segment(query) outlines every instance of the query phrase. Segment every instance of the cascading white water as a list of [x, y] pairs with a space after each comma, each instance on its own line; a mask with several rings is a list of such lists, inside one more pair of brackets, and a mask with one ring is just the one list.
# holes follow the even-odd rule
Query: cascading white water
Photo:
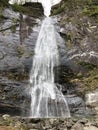
[[40, 118], [58, 117], [70, 117], [70, 115], [67, 103], [64, 96], [62, 94], [58, 89], [55, 84], [54, 81], [54, 67], [57, 66], [58, 66], [59, 58], [58, 48], [57, 46], [55, 34], [54, 26], [52, 23], [51, 18], [47, 17], [43, 22], [41, 28], [36, 45], [35, 50], [35, 55], [33, 60], [33, 64], [30, 77], [31, 88], [30, 93], [31, 91], [31, 117], [36, 118]]
[[52, 6], [60, 2], [62, 0], [10, 0], [9, 3], [12, 4], [16, 3], [20, 4], [24, 4], [26, 2], [41, 2], [44, 9], [44, 15], [47, 16], [47, 18], [45, 18], [42, 24], [41, 28], [36, 45], [35, 50], [35, 54], [34, 56], [32, 68], [30, 76], [30, 83], [31, 87], [30, 91], [31, 99], [31, 104], [30, 117], [37, 118], [42, 118], [61, 117], [66, 117], [66, 118], [70, 117], [70, 114], [68, 106], [65, 98], [61, 92], [57, 87], [54, 81], [54, 67], [57, 66], [58, 66], [59, 60], [59, 56], [57, 44], [56, 39], [55, 31], [54, 26], [50, 17], [48, 17], [50, 15], [51, 9]]

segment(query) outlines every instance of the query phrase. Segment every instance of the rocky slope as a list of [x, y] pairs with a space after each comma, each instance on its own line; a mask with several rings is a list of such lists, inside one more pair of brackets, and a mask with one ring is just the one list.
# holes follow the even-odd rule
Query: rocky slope
[[80, 130], [78, 129], [83, 130], [98, 130], [98, 119], [85, 119], [87, 118], [79, 119], [74, 119], [76, 118], [68, 119], [29, 119], [17, 117], [11, 117], [8, 115], [2, 115], [4, 116], [0, 116], [0, 130]]
[[[66, 39], [65, 46], [66, 44], [66, 53], [64, 54], [62, 59], [63, 59], [62, 63], [72, 71], [73, 75], [74, 76], [69, 76], [69, 74], [65, 72], [62, 73], [66, 74], [63, 76], [63, 79], [68, 79], [68, 83], [72, 85], [73, 87], [75, 86], [76, 93], [81, 96], [86, 100], [90, 100], [86, 98], [85, 97], [85, 96], [88, 92], [91, 97], [92, 92], [93, 94], [97, 91], [98, 91], [98, 66], [98, 1], [94, 0], [86, 0], [84, 1], [76, 0], [73, 2], [70, 0], [66, 0], [68, 1], [62, 1], [61, 5], [57, 8], [54, 9], [53, 14], [55, 14], [59, 12], [61, 12], [60, 15], [56, 15], [58, 16], [58, 20], [61, 28], [60, 31], [61, 36]], [[89, 106], [90, 104], [92, 108], [92, 105], [93, 101], [91, 99]], [[97, 102], [95, 104], [96, 108], [97, 106]], [[96, 98], [96, 97], [97, 96], [93, 97]], [[97, 100], [98, 102], [98, 97]]]

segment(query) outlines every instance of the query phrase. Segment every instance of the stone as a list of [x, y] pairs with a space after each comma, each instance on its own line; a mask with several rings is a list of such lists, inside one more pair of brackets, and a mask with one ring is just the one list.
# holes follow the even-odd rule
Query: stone
[[19, 13], [14, 12], [11, 8], [9, 8], [11, 9], [7, 8], [2, 11], [4, 12], [2, 12], [4, 17], [6, 18], [15, 19], [19, 20]]
[[88, 127], [84, 127], [84, 130], [98, 130], [98, 128], [94, 126], [90, 126]]
[[83, 127], [83, 125], [77, 122], [76, 124], [72, 126], [72, 130], [84, 130]]
[[66, 126], [67, 128], [71, 128], [74, 124], [74, 123], [71, 119], [66, 122]]
[[80, 120], [77, 122], [84, 124], [84, 125], [87, 124], [88, 120], [89, 119], [84, 118]]
[[96, 91], [88, 94], [86, 94], [86, 105], [95, 106], [97, 107], [98, 105], [97, 106], [98, 100], [98, 94], [97, 89]]
[[76, 95], [69, 95], [66, 97], [69, 107], [69, 108], [72, 114], [73, 113], [80, 113], [81, 114], [82, 113], [83, 114], [85, 109], [84, 104], [84, 102], [82, 98]]
[[2, 116], [4, 120], [6, 120], [10, 118], [10, 115], [6, 114]]

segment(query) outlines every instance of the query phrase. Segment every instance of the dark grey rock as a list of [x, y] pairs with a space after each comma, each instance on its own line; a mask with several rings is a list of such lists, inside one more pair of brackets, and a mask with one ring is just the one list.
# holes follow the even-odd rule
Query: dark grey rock
[[85, 112], [85, 104], [82, 98], [75, 95], [69, 95], [66, 97], [67, 103], [68, 101], [69, 108], [71, 113], [76, 113], [80, 114], [80, 115], [84, 113], [85, 115], [84, 110]]

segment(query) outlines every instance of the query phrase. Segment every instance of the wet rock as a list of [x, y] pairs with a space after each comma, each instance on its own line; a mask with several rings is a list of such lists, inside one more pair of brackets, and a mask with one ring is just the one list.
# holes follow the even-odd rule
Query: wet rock
[[[33, 30], [33, 27], [35, 27], [35, 24], [39, 23], [40, 21], [36, 18], [31, 17], [22, 15], [22, 14], [18, 16], [19, 15], [10, 9], [5, 9], [3, 12], [4, 17], [6, 17], [0, 24], [0, 69], [0, 113], [5, 113], [19, 115], [29, 115], [30, 97], [30, 95], [25, 92], [30, 90], [26, 90], [29, 88], [28, 81], [29, 74], [31, 69], [35, 45], [38, 34], [39, 27], [36, 25], [37, 32], [36, 30]], [[18, 17], [20, 19], [17, 21]]]
[[82, 98], [75, 95], [70, 95], [66, 97], [69, 107], [71, 113], [76, 113], [81, 115], [82, 114], [86, 115], [85, 114], [84, 112], [85, 110], [85, 104]]
[[[4, 20], [2, 24], [1, 22], [0, 31], [0, 32], [3, 31], [5, 31], [12, 28], [14, 26], [15, 26], [19, 25], [18, 21], [17, 24], [15, 21], [15, 24], [12, 20], [8, 19], [6, 20]], [[6, 35], [8, 35], [7, 33]]]
[[0, 52], [0, 60], [4, 58], [4, 56], [2, 52]]
[[[39, 32], [37, 32], [33, 30], [34, 22], [38, 20], [36, 19], [32, 21], [31, 18], [27, 17], [21, 17], [20, 19], [21, 21], [19, 22], [18, 20], [18, 24], [16, 27], [17, 22], [14, 23], [12, 19], [6, 19], [1, 23], [0, 24], [0, 30], [2, 30], [2, 32], [0, 32], [0, 71], [2, 72], [4, 71], [5, 73], [8, 72], [20, 73], [29, 72], [29, 70], [31, 70], [32, 63], [32, 59], [34, 52], [34, 48], [36, 41], [38, 33]], [[21, 43], [24, 42], [24, 44]], [[31, 20], [28, 20], [29, 19]]]
[[14, 12], [12, 9], [6, 8], [6, 10], [5, 8], [3, 12], [2, 12], [4, 17], [7, 18], [11, 19], [15, 19], [19, 20], [19, 13]]
[[[24, 110], [24, 102], [26, 98], [24, 97], [27, 96], [25, 91], [27, 86], [29, 85], [25, 83], [21, 83], [17, 81], [18, 82], [9, 80], [8, 79], [3, 77], [4, 78], [0, 77], [0, 113], [6, 113], [10, 114], [14, 115], [12, 114], [18, 115], [16, 114], [20, 115], [22, 113], [20, 112]], [[28, 98], [29, 100], [31, 99], [29, 98]], [[26, 109], [26, 104], [25, 107]]]

